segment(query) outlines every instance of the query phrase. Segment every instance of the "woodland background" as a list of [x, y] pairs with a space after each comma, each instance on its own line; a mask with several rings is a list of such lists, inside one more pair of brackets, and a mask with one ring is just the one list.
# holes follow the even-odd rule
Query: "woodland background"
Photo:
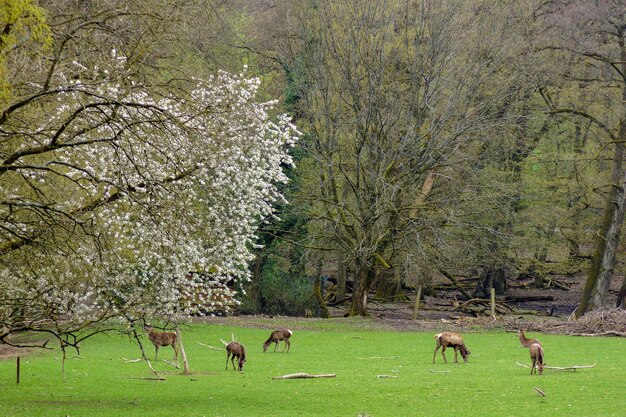
[[[511, 284], [520, 280], [537, 288], [583, 286], [575, 316], [606, 307], [624, 307], [626, 300], [623, 235], [626, 171], [623, 164], [626, 135], [626, 4], [620, 0], [484, 1], [372, 0], [357, 1], [271, 0], [17, 1], [0, 1], [0, 110], [2, 209], [3, 339], [13, 332], [73, 314], [83, 318], [79, 327], [57, 329], [60, 336], [119, 316], [134, 321], [150, 312], [127, 307], [151, 304], [138, 287], [161, 291], [168, 286], [151, 285], [150, 268], [168, 272], [195, 271], [212, 292], [205, 312], [218, 314], [233, 308], [239, 313], [329, 316], [328, 303], [340, 305], [348, 315], [369, 315], [369, 300], [402, 301], [419, 286], [427, 296], [451, 282], [457, 299], [486, 298], [494, 287], [499, 298], [509, 296]], [[85, 176], [50, 183], [47, 152], [59, 152], [58, 140], [71, 132], [66, 148], [95, 133], [116, 131], [110, 143], [132, 163], [133, 175], [116, 172], [104, 180], [82, 163], [98, 151], [94, 147], [55, 164], [71, 166]], [[253, 127], [260, 107], [248, 103], [249, 95], [262, 104], [279, 99], [267, 113], [282, 120], [268, 130], [285, 139], [290, 128], [279, 114], [287, 113], [300, 134], [285, 157], [277, 145], [255, 151], [250, 162], [227, 146], [233, 136]], [[248, 86], [245, 77], [259, 77], [259, 88], [214, 112], [222, 98], [196, 99], [193, 92], [198, 79], [231, 88], [219, 71], [242, 75], [233, 83]], [[74, 309], [94, 294], [76, 296], [86, 284], [114, 288], [104, 280], [100, 263], [107, 265], [106, 274], [133, 275], [107, 296], [110, 304], [94, 318]], [[254, 209], [241, 209], [239, 197], [258, 188], [245, 181], [229, 189], [237, 175], [214, 178], [238, 165], [258, 167], [251, 178], [280, 165], [289, 180], [274, 172], [252, 197]], [[153, 103], [117, 94], [124, 89], [186, 105], [182, 114], [209, 114], [206, 124], [190, 127]], [[194, 166], [199, 149], [216, 158], [211, 171], [192, 185], [175, 186]], [[103, 208], [112, 207], [107, 229], [133, 230], [134, 245], [115, 250], [119, 235], [96, 229]], [[24, 297], [61, 270], [66, 277], [54, 285], [60, 303], [43, 291]], [[173, 161], [176, 169], [158, 179], [154, 165]], [[199, 130], [216, 142], [190, 142]], [[100, 201], [82, 199], [91, 184]], [[232, 210], [197, 210], [205, 203]], [[128, 148], [117, 139], [132, 132]], [[165, 301], [153, 303], [151, 312], [160, 311]], [[216, 301], [217, 286], [229, 294]], [[80, 206], [63, 206], [80, 195]], [[109, 267], [124, 258], [124, 268]], [[171, 137], [191, 138], [174, 144]], [[8, 289], [23, 289], [19, 296]]]

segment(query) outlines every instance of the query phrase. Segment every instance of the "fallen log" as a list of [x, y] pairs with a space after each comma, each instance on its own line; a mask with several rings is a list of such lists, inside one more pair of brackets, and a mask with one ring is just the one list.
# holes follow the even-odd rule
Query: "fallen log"
[[[452, 310], [457, 311], [467, 309], [469, 305], [473, 304], [477, 304], [482, 305], [489, 308], [491, 304], [491, 300], [478, 298], [474, 298], [466, 301], [457, 307]], [[513, 308], [504, 303], [500, 302], [495, 303], [497, 309], [499, 313], [514, 312]]]
[[472, 297], [462, 286], [458, 280], [458, 279], [446, 271], [440, 268], [440, 272], [453, 283], [462, 294], [469, 301]]
[[271, 378], [275, 380], [278, 379], [296, 379], [317, 378], [331, 378], [336, 377], [336, 374], [320, 374], [314, 375], [316, 374], [300, 373], [296, 373], [294, 374], [290, 374], [279, 376], [278, 376]]
[[548, 280], [548, 287], [552, 286], [565, 291], [570, 291], [571, 288], [565, 284], [559, 281], [555, 280]]
[[606, 332], [596, 333], [572, 333], [568, 335], [575, 336], [591, 337], [606, 336], [626, 337], [626, 332], [610, 331], [604, 331]]
[[545, 295], [537, 295], [517, 296], [510, 295], [505, 297], [506, 302], [520, 302], [543, 301], [554, 301], [554, 297], [553, 296]]
[[540, 395], [545, 397], [546, 395], [543, 391], [536, 387], [533, 387], [534, 390]]

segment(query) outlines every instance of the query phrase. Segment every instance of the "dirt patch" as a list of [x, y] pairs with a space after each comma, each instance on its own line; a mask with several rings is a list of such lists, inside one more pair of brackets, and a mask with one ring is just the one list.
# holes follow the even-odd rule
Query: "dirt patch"
[[[495, 321], [489, 315], [488, 306], [471, 313], [463, 311], [455, 311], [455, 306], [463, 302], [463, 295], [454, 288], [436, 291], [436, 296], [428, 296], [421, 302], [417, 320], [412, 320], [416, 293], [407, 292], [408, 301], [388, 303], [379, 300], [371, 299], [368, 307], [371, 317], [363, 318], [343, 318], [349, 305], [345, 304], [329, 308], [333, 320], [345, 321], [347, 327], [354, 329], [437, 332], [442, 331], [472, 331], [495, 330], [516, 331], [521, 328], [534, 332], [565, 334], [597, 334], [605, 332], [626, 333], [626, 312], [622, 310], [605, 310], [589, 314], [578, 320], [573, 320], [572, 315], [581, 299], [584, 276], [551, 276], [569, 290], [565, 290], [554, 287], [542, 288], [534, 288], [530, 282], [511, 280], [509, 289], [504, 296], [498, 296], [497, 300], [505, 303], [514, 310], [506, 314], [498, 314]], [[228, 325], [260, 328], [274, 330], [278, 323], [293, 330], [304, 329], [319, 329], [319, 323], [325, 319], [296, 317], [254, 315], [248, 316], [201, 318], [196, 320]], [[624, 277], [614, 277], [607, 302], [610, 306], [615, 303], [616, 293]], [[471, 283], [465, 289], [471, 292]]]
[[23, 357], [27, 356], [32, 353], [32, 349], [26, 348], [18, 348], [14, 347], [4, 344], [0, 344], [0, 360], [5, 360], [13, 358], [18, 356]]

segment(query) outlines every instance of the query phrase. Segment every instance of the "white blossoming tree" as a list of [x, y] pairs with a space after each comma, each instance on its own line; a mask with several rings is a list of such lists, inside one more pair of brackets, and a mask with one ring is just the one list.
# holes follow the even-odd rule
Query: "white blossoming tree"
[[[10, 334], [25, 330], [46, 331], [56, 336], [62, 347], [74, 346], [104, 327], [111, 318], [169, 317], [230, 308], [237, 298], [226, 282], [246, 280], [257, 226], [272, 213], [272, 204], [282, 198], [276, 186], [287, 180], [281, 168], [292, 163], [287, 151], [299, 134], [286, 116], [271, 117], [272, 102], [262, 103], [256, 98], [260, 80], [222, 72], [205, 80], [194, 79], [166, 89], [140, 81], [129, 58], [113, 48], [105, 58], [98, 54], [98, 61], [68, 61], [69, 40], [58, 35], [49, 61], [39, 60], [44, 70], [31, 74], [32, 79], [10, 85], [12, 92], [0, 104], [0, 340], [10, 343]], [[18, 77], [19, 51], [18, 44], [7, 60], [7, 69]], [[126, 15], [121, 13], [110, 16], [96, 15], [103, 22], [95, 31]], [[75, 37], [79, 30], [66, 30]]]

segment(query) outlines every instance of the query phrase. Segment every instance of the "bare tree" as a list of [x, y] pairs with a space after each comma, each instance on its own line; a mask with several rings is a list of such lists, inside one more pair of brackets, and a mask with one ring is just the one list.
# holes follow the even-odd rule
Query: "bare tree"
[[302, 112], [307, 121], [306, 128], [310, 133], [308, 166], [315, 175], [307, 178], [304, 198], [315, 221], [309, 228], [320, 246], [342, 253], [354, 273], [355, 286], [349, 315], [367, 315], [367, 298], [381, 271], [401, 266], [409, 253], [421, 252], [424, 262], [437, 262], [446, 258], [434, 259], [427, 256], [451, 241], [465, 243], [471, 231], [497, 238], [498, 232], [483, 224], [475, 223], [471, 211], [461, 212], [462, 203], [485, 198], [482, 214], [503, 209], [496, 199], [470, 195], [468, 176], [476, 172], [476, 161], [481, 157], [480, 144], [495, 137], [490, 134], [507, 123], [502, 114], [507, 99], [512, 99], [518, 92], [503, 73], [505, 41], [479, 35], [485, 30], [496, 30], [486, 18], [489, 14], [489, 5], [460, 4], [456, 2], [397, 2], [391, 1], [342, 1], [323, 4], [309, 10], [302, 20], [304, 31], [301, 35], [304, 73]]
[[624, 150], [626, 139], [626, 108], [623, 104], [626, 99], [626, 53], [625, 40], [626, 24], [624, 12], [626, 2], [619, 0], [611, 0], [592, 2], [555, 0], [543, 4], [538, 10], [537, 16], [546, 26], [543, 50], [553, 60], [559, 58], [566, 63], [562, 72], [555, 71], [560, 78], [558, 85], [543, 92], [550, 107], [550, 114], [585, 120], [601, 142], [597, 155], [604, 157], [607, 151], [612, 148], [610, 178], [604, 189], [604, 213], [594, 240], [594, 248], [583, 295], [575, 314], [579, 316], [605, 305], [609, 287], [616, 262], [624, 216], [626, 173], [624, 169]]

